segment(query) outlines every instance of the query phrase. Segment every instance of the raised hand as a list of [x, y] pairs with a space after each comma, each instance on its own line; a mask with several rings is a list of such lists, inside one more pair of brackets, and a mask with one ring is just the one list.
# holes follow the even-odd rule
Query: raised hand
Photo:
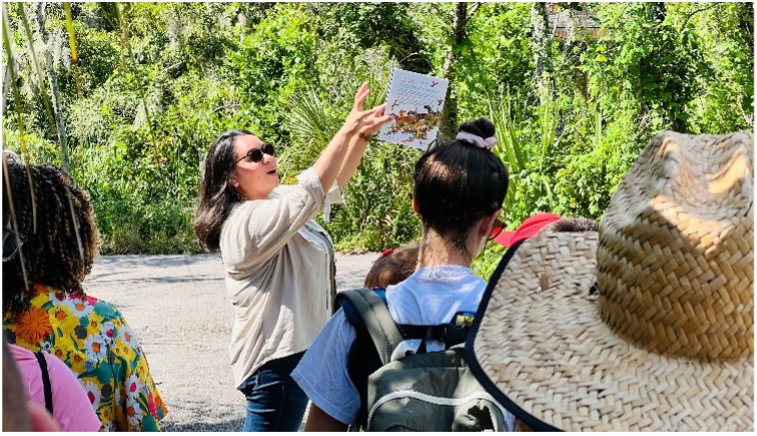
[[371, 136], [377, 133], [383, 125], [392, 119], [391, 115], [384, 115], [386, 104], [377, 106], [370, 110], [371, 114], [366, 118], [363, 121], [361, 128], [359, 129], [359, 133]]
[[360, 133], [371, 135], [376, 133], [382, 125], [392, 118], [388, 116], [383, 116], [385, 104], [380, 105], [368, 110], [363, 110], [364, 103], [370, 91], [367, 82], [364, 82], [355, 95], [353, 106], [341, 130], [351, 136]]

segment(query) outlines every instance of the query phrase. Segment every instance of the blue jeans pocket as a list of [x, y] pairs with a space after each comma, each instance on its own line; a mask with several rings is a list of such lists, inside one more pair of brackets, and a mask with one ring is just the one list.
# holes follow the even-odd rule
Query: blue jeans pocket
[[266, 364], [246, 381], [239, 389], [245, 396], [247, 401], [244, 431], [298, 431], [308, 401], [307, 397], [292, 378], [290, 374], [301, 356], [301, 353], [293, 356], [275, 360]]

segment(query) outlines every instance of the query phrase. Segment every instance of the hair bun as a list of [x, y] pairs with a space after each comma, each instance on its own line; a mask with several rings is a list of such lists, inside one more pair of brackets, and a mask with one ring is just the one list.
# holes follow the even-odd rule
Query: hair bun
[[496, 130], [494, 124], [490, 120], [483, 118], [479, 118], [469, 122], [464, 123], [459, 127], [458, 132], [466, 132], [474, 134], [479, 136], [483, 138], [486, 138], [495, 136]]

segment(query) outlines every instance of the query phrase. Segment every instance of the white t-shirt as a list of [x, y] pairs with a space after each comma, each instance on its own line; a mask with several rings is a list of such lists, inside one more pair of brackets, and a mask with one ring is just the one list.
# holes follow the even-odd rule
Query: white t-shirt
[[[403, 282], [387, 288], [386, 295], [390, 315], [396, 324], [421, 325], [436, 325], [450, 322], [457, 312], [476, 312], [487, 283], [466, 267], [449, 265], [421, 268]], [[358, 391], [350, 380], [347, 365], [349, 350], [356, 337], [356, 332], [340, 308], [326, 324], [305, 354], [291, 376], [309, 397], [311, 401], [327, 414], [340, 422], [350, 425], [355, 422], [361, 405]], [[428, 342], [427, 348], [430, 352], [443, 349], [442, 345]]]

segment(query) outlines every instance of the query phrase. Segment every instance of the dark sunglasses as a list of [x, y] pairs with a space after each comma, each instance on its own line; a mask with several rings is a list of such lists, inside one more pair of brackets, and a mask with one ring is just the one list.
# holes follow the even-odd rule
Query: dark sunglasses
[[488, 238], [489, 240], [493, 240], [494, 239], [504, 230], [505, 226], [505, 225], [501, 220], [497, 219], [495, 219], [492, 229]]
[[274, 157], [275, 150], [272, 144], [264, 143], [262, 148], [253, 148], [249, 150], [246, 154], [234, 162], [234, 167], [241, 161], [247, 158], [251, 162], [256, 163], [262, 161], [264, 153]]
[[16, 232], [9, 228], [4, 229], [3, 242], [3, 262], [13, 260], [17, 255], [21, 246], [27, 241], [27, 237], [24, 233]]

